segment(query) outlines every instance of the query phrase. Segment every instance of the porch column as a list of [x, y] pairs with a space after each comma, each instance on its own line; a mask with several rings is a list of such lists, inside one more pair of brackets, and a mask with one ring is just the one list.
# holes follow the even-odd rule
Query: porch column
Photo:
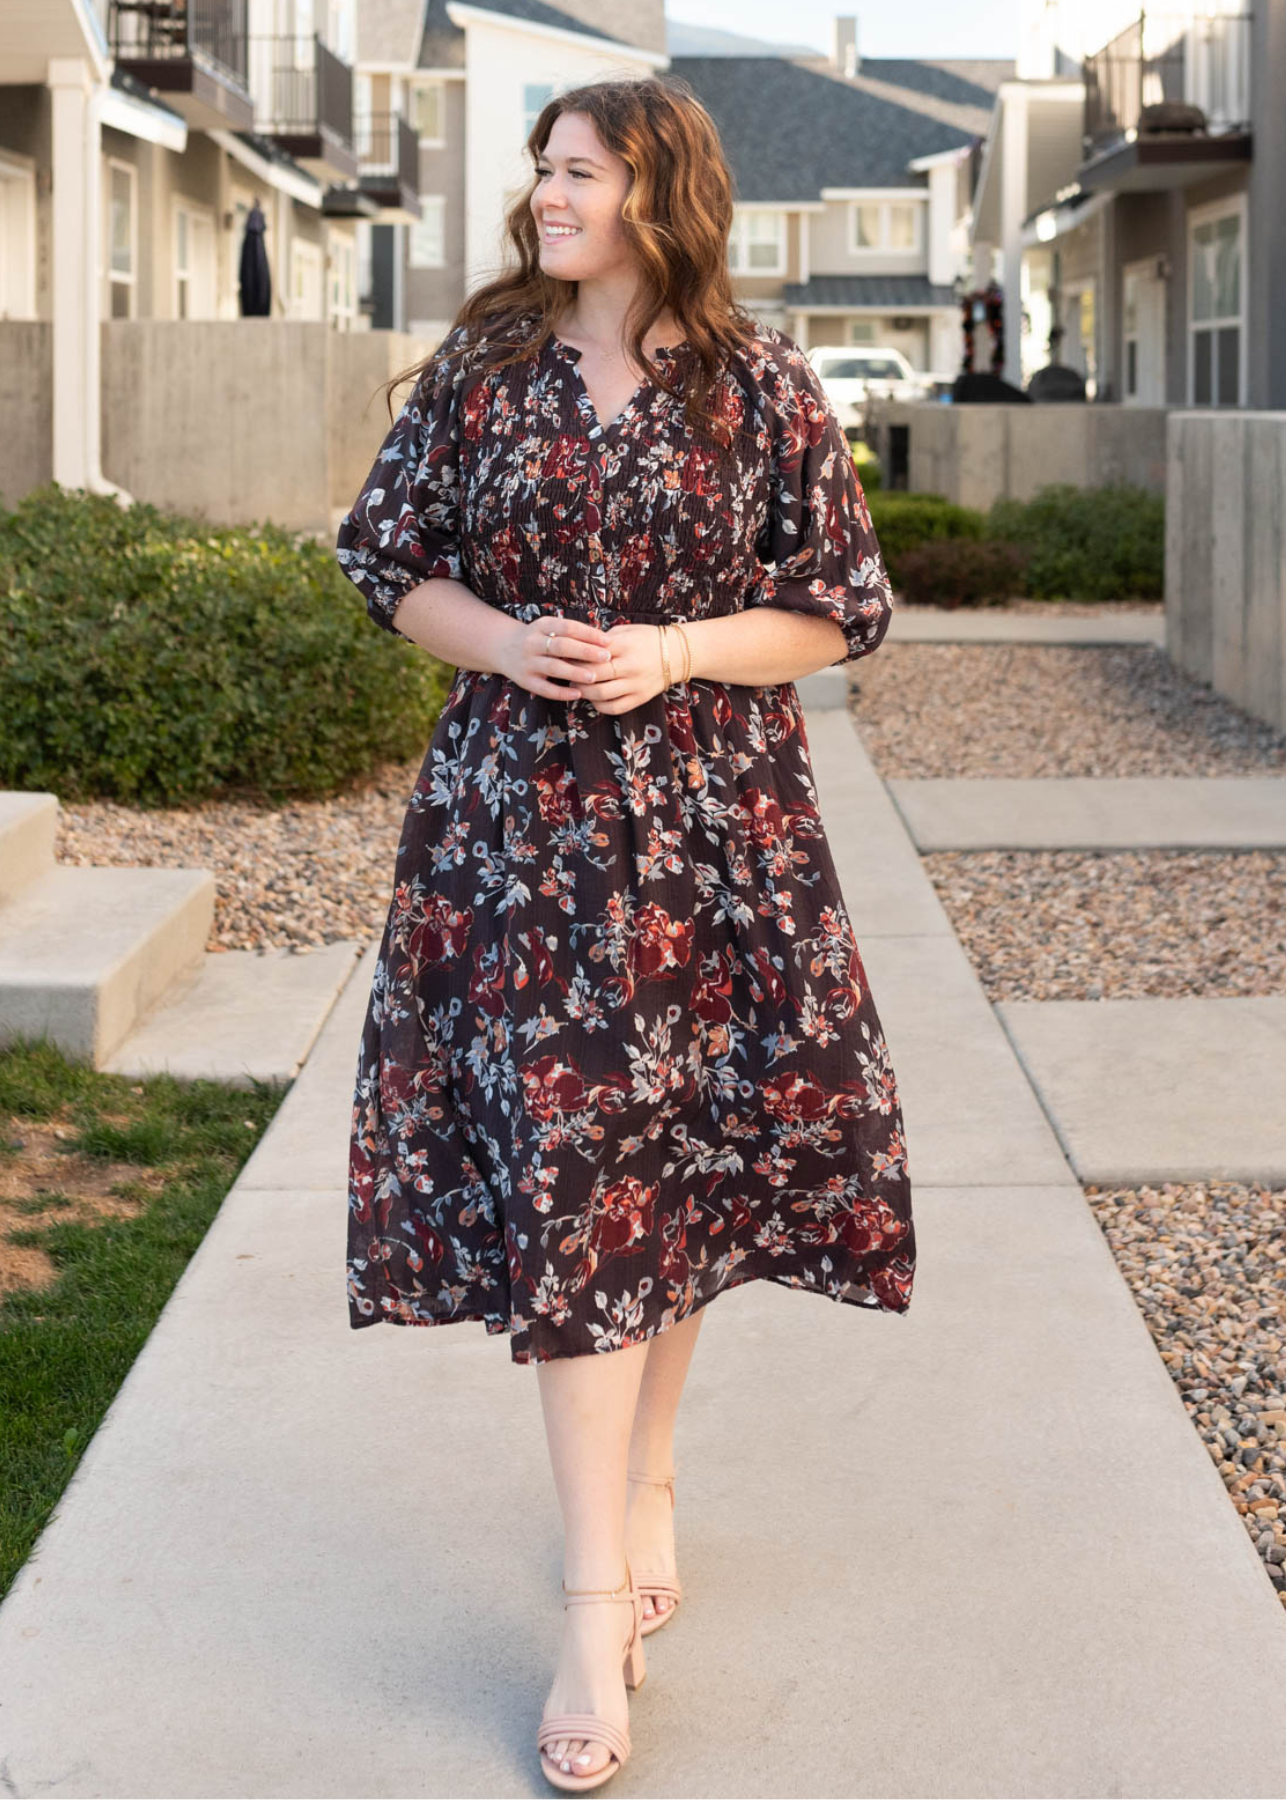
[[101, 136], [99, 88], [85, 58], [50, 58], [47, 79], [51, 100], [52, 415], [52, 474], [62, 487], [129, 496], [102, 476], [100, 459], [100, 388]]

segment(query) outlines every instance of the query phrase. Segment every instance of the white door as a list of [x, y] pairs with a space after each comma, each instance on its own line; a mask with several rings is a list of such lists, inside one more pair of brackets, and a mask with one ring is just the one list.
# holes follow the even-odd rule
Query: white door
[[1123, 362], [1121, 386], [1122, 402], [1132, 405], [1160, 406], [1165, 403], [1166, 379], [1165, 337], [1166, 321], [1166, 283], [1156, 273], [1156, 259], [1151, 258], [1124, 268], [1123, 315]]

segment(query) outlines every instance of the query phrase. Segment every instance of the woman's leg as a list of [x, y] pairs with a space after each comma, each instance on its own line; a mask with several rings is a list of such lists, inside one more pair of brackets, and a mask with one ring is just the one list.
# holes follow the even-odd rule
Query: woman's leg
[[[564, 1580], [568, 1588], [615, 1589], [624, 1581], [626, 1562], [624, 1529], [627, 1455], [640, 1385], [650, 1347], [645, 1343], [622, 1349], [550, 1359], [537, 1365], [542, 1407], [554, 1478], [564, 1525]], [[631, 1624], [627, 1606], [605, 1600], [601, 1603], [565, 1608], [562, 1651], [543, 1717], [566, 1711], [597, 1714], [624, 1728], [629, 1723], [621, 1652]], [[603, 1744], [574, 1739], [553, 1745], [552, 1760], [578, 1774], [591, 1774], [612, 1760]]]
[[[674, 1432], [676, 1415], [705, 1307], [649, 1339], [629, 1447], [628, 1468], [647, 1474], [666, 1475], [674, 1469]], [[632, 1566], [671, 1573], [676, 1569], [671, 1496], [667, 1488], [643, 1482], [629, 1482], [626, 1492], [626, 1546]], [[671, 1603], [667, 1596], [644, 1597], [644, 1616], [667, 1611]]]

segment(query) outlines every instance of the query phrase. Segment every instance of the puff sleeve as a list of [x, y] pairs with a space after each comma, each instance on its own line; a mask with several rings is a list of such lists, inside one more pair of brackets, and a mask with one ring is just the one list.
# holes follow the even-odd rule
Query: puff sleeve
[[374, 623], [403, 638], [393, 621], [394, 611], [407, 592], [428, 578], [462, 578], [458, 524], [461, 361], [443, 362], [442, 353], [463, 343], [464, 327], [457, 327], [443, 340], [394, 421], [356, 500], [339, 524], [335, 553], [339, 566], [361, 592]]
[[746, 604], [777, 607], [832, 619], [844, 632], [848, 650], [835, 663], [851, 662], [876, 650], [887, 632], [892, 612], [892, 591], [848, 442], [820, 380], [801, 349], [783, 333], [765, 332], [767, 351], [762, 392], [771, 449], [766, 517], [756, 540], [756, 552], [766, 572]]

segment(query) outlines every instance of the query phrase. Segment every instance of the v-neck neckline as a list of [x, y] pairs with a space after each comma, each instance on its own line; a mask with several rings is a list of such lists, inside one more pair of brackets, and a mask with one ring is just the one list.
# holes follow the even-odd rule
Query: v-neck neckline
[[[571, 367], [577, 384], [576, 404], [588, 427], [588, 435], [592, 438], [605, 438], [616, 431], [636, 410], [644, 394], [655, 389], [655, 380], [648, 375], [638, 384], [620, 411], [604, 425], [590, 395], [580, 367], [582, 349], [551, 333], [550, 342], [554, 349]], [[658, 346], [650, 353], [654, 359], [672, 360], [689, 347], [687, 339], [678, 344]]]

